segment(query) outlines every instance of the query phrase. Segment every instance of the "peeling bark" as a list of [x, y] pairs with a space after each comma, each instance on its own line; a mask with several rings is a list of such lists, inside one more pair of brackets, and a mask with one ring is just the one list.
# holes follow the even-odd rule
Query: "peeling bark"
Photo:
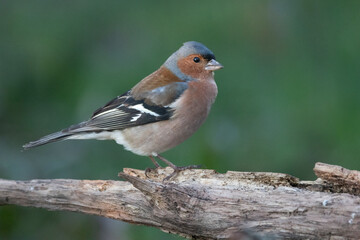
[[144, 171], [133, 169], [125, 169], [119, 176], [128, 181], [82, 180], [59, 179], [47, 180], [14, 181], [0, 179], [0, 205], [8, 204], [37, 207], [52, 210], [73, 211], [102, 216], [138, 224], [153, 226], [188, 238], [207, 239], [239, 239], [243, 232], [253, 232], [261, 236], [271, 236], [275, 238], [300, 239], [358, 239], [360, 235], [360, 221], [359, 172], [345, 169], [340, 167], [318, 163], [313, 171], [322, 178], [315, 181], [302, 181], [289, 175], [278, 173], [236, 172], [230, 171], [225, 174], [219, 174], [212, 170], [195, 169], [183, 171], [169, 181], [163, 183], [163, 178], [172, 172], [170, 168], [154, 170], [145, 176]]

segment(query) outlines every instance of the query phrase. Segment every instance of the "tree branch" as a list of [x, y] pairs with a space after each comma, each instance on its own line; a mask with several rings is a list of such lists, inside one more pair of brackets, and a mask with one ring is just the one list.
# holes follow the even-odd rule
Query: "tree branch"
[[296, 239], [350, 238], [357, 239], [360, 235], [360, 173], [335, 166], [318, 163], [313, 170], [321, 179], [314, 181], [302, 181], [289, 175], [277, 173], [229, 172], [223, 175], [210, 170], [195, 169], [183, 171], [167, 183], [161, 180], [173, 171], [168, 168], [150, 172], [147, 178], [142, 170], [126, 169], [118, 175], [128, 181], [82, 180], [67, 180], [63, 179], [20, 181], [0, 180], [0, 205], [10, 204], [43, 208], [50, 210], [73, 211], [102, 216], [138, 224], [153, 226], [188, 238], [207, 239], [223, 239], [228, 238], [238, 231], [252, 231], [260, 235]]

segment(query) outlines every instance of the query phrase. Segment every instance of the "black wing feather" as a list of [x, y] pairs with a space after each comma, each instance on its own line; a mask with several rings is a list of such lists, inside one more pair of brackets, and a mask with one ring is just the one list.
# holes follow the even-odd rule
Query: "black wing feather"
[[138, 100], [134, 99], [130, 94], [130, 92], [128, 92], [114, 99], [104, 106], [95, 111], [91, 119], [87, 121], [70, 127], [64, 130], [65, 132], [69, 131], [74, 133], [85, 132], [93, 132], [105, 130], [107, 131], [118, 130], [164, 120], [168, 120], [172, 116], [173, 110], [169, 107], [146, 104], [144, 99]]
[[107, 103], [103, 106], [94, 111], [93, 115], [91, 116], [93, 117], [101, 113], [113, 108], [117, 106], [119, 106], [128, 98], [130, 91], [129, 91], [125, 93], [119, 96], [118, 96]]

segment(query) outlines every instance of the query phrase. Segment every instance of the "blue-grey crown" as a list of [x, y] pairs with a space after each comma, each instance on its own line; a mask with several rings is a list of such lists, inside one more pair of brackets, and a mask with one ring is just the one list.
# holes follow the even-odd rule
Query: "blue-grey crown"
[[188, 41], [190, 42], [185, 42], [181, 48], [177, 51], [181, 54], [181, 56], [185, 57], [192, 54], [199, 54], [201, 55], [208, 60], [215, 59], [215, 57], [212, 51], [210, 50], [204, 45], [198, 42], [194, 41]]

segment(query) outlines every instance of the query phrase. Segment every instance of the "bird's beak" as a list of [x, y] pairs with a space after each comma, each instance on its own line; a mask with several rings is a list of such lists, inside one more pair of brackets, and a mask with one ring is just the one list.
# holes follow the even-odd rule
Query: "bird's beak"
[[223, 64], [222, 66], [220, 63], [213, 59], [212, 59], [206, 64], [205, 69], [206, 70], [213, 71], [218, 70], [223, 68]]

